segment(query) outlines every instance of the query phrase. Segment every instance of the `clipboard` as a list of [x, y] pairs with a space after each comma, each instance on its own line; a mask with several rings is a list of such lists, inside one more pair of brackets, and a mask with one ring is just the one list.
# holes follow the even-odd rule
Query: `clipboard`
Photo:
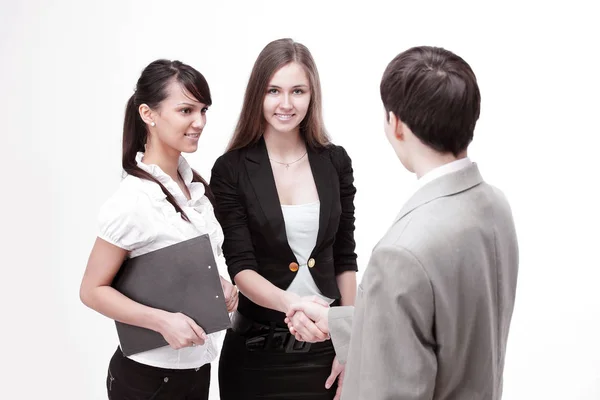
[[[208, 334], [229, 328], [231, 323], [227, 309], [216, 262], [208, 234], [200, 236], [135, 257], [125, 260], [113, 281], [112, 287], [131, 299], [144, 305], [172, 312], [180, 312], [190, 317]], [[122, 352], [127, 356], [169, 345], [161, 334], [152, 330], [115, 321]]]

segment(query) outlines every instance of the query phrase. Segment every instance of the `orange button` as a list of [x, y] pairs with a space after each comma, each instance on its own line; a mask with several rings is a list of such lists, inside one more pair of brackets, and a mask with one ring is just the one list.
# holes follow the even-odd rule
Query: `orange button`
[[298, 271], [299, 267], [299, 265], [295, 262], [293, 262], [289, 264], [289, 267], [290, 271], [294, 272]]

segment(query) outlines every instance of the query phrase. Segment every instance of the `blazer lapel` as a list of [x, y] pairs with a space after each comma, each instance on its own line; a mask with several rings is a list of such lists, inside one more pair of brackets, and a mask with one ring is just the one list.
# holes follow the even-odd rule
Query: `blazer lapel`
[[330, 160], [323, 155], [322, 153], [307, 147], [308, 157], [313, 177], [319, 197], [320, 206], [319, 221], [319, 228], [315, 248], [318, 249], [323, 241], [329, 222], [333, 199], [332, 186], [332, 175], [338, 176], [336, 172], [332, 171], [333, 167]]
[[474, 163], [469, 166], [460, 170], [443, 176], [430, 182], [418, 190], [406, 203], [394, 221], [394, 224], [418, 207], [441, 197], [448, 196], [467, 190], [483, 182], [483, 178], [481, 176], [477, 165]]
[[295, 260], [295, 256], [289, 245], [285, 229], [285, 224], [272, 169], [270, 164], [266, 147], [262, 137], [256, 145], [248, 149], [245, 162], [250, 181], [252, 185], [260, 207], [265, 217], [267, 224], [272, 231], [274, 239], [280, 244], [286, 253], [285, 257], [291, 260]]
[[[248, 149], [245, 162], [250, 181], [253, 187], [261, 209], [268, 225], [277, 241], [285, 251], [288, 258], [295, 261], [295, 256], [289, 245], [285, 229], [285, 223], [277, 190], [264, 139], [262, 137], [256, 145]], [[309, 161], [319, 198], [320, 205], [318, 234], [315, 249], [319, 248], [325, 237], [333, 203], [333, 186], [332, 177], [338, 175], [329, 159], [320, 152], [307, 147]]]

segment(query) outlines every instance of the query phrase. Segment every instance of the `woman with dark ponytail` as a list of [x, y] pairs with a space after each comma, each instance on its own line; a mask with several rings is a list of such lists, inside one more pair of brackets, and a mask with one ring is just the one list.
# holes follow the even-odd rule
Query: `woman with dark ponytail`
[[[128, 101], [124, 120], [122, 165], [126, 175], [117, 191], [102, 207], [99, 219], [99, 233], [90, 255], [80, 290], [81, 301], [89, 307], [115, 320], [153, 330], [161, 334], [170, 345], [125, 357], [118, 347], [110, 362], [107, 379], [108, 398], [113, 400], [162, 398], [175, 399], [208, 399], [211, 361], [217, 357], [217, 341], [214, 334], [208, 335], [190, 318], [185, 315], [148, 307], [131, 300], [111, 287], [111, 283], [126, 257], [135, 257], [204, 234], [209, 234], [215, 258], [222, 262], [223, 232], [214, 214], [210, 189], [198, 173], [191, 168], [181, 154], [195, 152], [206, 121], [206, 112], [211, 103], [210, 91], [204, 76], [191, 67], [178, 61], [158, 60], [146, 66], [138, 81], [135, 92]], [[237, 306], [237, 289], [221, 277], [228, 310], [233, 311]]]

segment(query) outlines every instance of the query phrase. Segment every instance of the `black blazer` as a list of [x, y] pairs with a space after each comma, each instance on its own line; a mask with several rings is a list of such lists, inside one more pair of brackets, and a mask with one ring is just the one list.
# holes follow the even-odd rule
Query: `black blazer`
[[[223, 250], [232, 281], [240, 271], [247, 269], [254, 270], [275, 285], [284, 290], [290, 285], [296, 274], [298, 262], [288, 243], [282, 211], [264, 139], [260, 138], [256, 145], [226, 153], [215, 162], [211, 175], [210, 187], [215, 198], [215, 213], [224, 231]], [[316, 244], [309, 259], [310, 272], [321, 292], [329, 298], [340, 299], [340, 294], [335, 276], [345, 271], [357, 271], [354, 235], [354, 198], [356, 190], [353, 184], [353, 172], [350, 158], [341, 146], [330, 145], [320, 149], [307, 148], [308, 156], [320, 201], [319, 229]], [[246, 316], [260, 322], [274, 321], [283, 322], [284, 314], [258, 306], [240, 294], [239, 311]]]

